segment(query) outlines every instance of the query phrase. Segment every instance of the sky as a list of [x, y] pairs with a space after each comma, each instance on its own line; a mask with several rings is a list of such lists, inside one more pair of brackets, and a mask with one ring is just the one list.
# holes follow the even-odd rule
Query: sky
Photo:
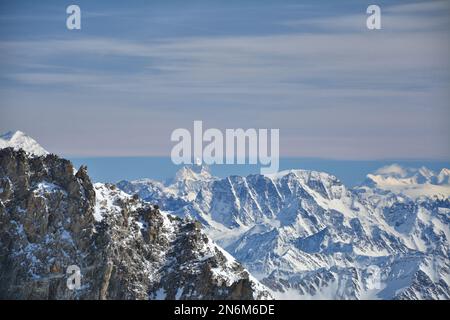
[[[202, 120], [205, 128], [275, 128], [280, 130], [280, 156], [285, 157], [309, 157], [329, 159], [365, 160], [386, 159], [450, 159], [449, 129], [450, 31], [450, 1], [319, 1], [188, 1], [46, 1], [0, 0], [0, 131], [21, 130], [32, 136], [49, 151], [69, 157], [104, 157], [169, 156], [174, 143], [169, 140], [172, 130], [179, 128], [192, 129], [194, 120]], [[67, 30], [66, 25], [66, 6], [77, 3], [81, 9], [81, 30]], [[366, 29], [366, 6], [377, 3], [381, 8], [381, 30]]]

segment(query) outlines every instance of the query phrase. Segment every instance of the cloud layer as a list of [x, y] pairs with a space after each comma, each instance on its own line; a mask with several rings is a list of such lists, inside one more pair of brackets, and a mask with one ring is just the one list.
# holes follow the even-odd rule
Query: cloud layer
[[[352, 159], [407, 158], [450, 158], [450, 148], [448, 143], [450, 48], [448, 28], [449, 8], [447, 0], [382, 7], [382, 31], [365, 30], [365, 13], [330, 12], [301, 19], [271, 17], [270, 24], [284, 26], [281, 31], [273, 32], [269, 28], [264, 32], [232, 32], [218, 36], [201, 30], [198, 34], [177, 37], [164, 35], [133, 37], [115, 36], [109, 33], [93, 34], [83, 30], [76, 36], [64, 34], [42, 39], [42, 35], [26, 39], [0, 38], [0, 93], [1, 113], [0, 128], [5, 129], [13, 127], [26, 131], [35, 136], [51, 151], [80, 156], [137, 155], [170, 155], [170, 132], [179, 127], [191, 128], [193, 120], [203, 120], [205, 126], [223, 128], [280, 128], [281, 155]], [[312, 6], [309, 10], [321, 12], [321, 8]]]

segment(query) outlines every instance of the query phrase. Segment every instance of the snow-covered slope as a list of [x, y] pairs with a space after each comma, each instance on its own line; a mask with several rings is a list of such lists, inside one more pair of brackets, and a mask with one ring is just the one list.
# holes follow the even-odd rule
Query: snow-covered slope
[[22, 149], [31, 155], [36, 156], [43, 156], [49, 153], [42, 147], [32, 138], [20, 131], [13, 132], [11, 131], [0, 136], [0, 149], [6, 148], [10, 147], [16, 150]]
[[[450, 299], [449, 229], [450, 204], [448, 195], [440, 198], [426, 197], [414, 198], [367, 186], [350, 191], [334, 176], [320, 172], [301, 170], [289, 170], [273, 175], [230, 176], [224, 179], [209, 178], [202, 182], [196, 179], [195, 189], [186, 189], [187, 184], [176, 182], [183, 186], [183, 191], [177, 195], [174, 185], [161, 186], [156, 196], [171, 193], [171, 197], [154, 198], [150, 196], [148, 200], [159, 202], [161, 206], [179, 216], [196, 218], [206, 226], [208, 234], [273, 290], [274, 295], [279, 298], [338, 299]], [[142, 196], [147, 187], [132, 182], [120, 183]], [[434, 181], [428, 170], [423, 169], [420, 174], [430, 180], [425, 181]], [[418, 174], [414, 179], [415, 183], [423, 182]]]

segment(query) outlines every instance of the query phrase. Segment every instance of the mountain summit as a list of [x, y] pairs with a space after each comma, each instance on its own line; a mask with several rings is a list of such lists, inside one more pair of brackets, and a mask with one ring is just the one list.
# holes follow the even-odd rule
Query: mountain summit
[[50, 154], [32, 138], [23, 132], [21, 131], [10, 131], [6, 133], [1, 135], [0, 136], [0, 149], [6, 148], [10, 147], [16, 150], [22, 149], [29, 154], [35, 156], [44, 156]]
[[425, 167], [417, 168], [405, 168], [397, 164], [393, 164], [381, 168], [371, 174], [368, 174], [364, 185], [373, 188], [404, 194], [412, 198], [417, 198], [423, 196], [436, 196], [444, 198], [448, 198], [450, 194], [449, 174], [450, 172], [448, 168], [443, 168], [438, 174], [431, 170]]

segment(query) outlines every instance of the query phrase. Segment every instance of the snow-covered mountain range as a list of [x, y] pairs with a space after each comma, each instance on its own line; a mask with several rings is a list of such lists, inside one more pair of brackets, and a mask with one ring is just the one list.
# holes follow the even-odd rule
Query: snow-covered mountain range
[[[94, 185], [96, 204], [92, 208], [93, 223], [107, 223], [116, 238], [123, 230], [123, 204], [138, 198], [145, 200], [140, 206], [156, 204], [163, 210], [163, 222], [173, 215], [185, 221], [199, 220], [206, 234], [203, 236], [213, 240], [220, 246], [213, 245], [230, 261], [238, 260], [252, 274], [247, 277], [257, 297], [268, 297], [266, 287], [276, 299], [450, 299], [450, 262], [449, 257], [450, 213], [449, 170], [445, 168], [436, 173], [425, 168], [415, 169], [391, 165], [370, 174], [362, 185], [349, 189], [335, 176], [321, 172], [302, 170], [290, 170], [271, 175], [230, 176], [225, 178], [214, 177], [206, 166], [183, 166], [171, 181], [163, 182], [146, 179], [118, 182], [116, 186], [99, 184]], [[164, 262], [168, 272], [167, 278], [147, 288], [147, 292], [154, 292], [152, 298], [200, 298], [199, 295], [179, 295], [178, 289], [174, 291], [176, 273], [169, 272], [175, 267]], [[185, 227], [177, 222], [165, 231], [170, 245], [157, 252], [171, 252], [172, 257], [161, 261], [178, 261], [176, 244], [183, 240]], [[129, 228], [139, 229], [148, 228], [132, 204]], [[227, 270], [229, 263], [219, 264], [222, 269], [218, 274], [226, 274], [233, 280], [237, 269]], [[193, 253], [195, 265], [201, 264], [201, 253]], [[35, 185], [34, 190], [55, 190]], [[196, 284], [191, 275], [187, 275], [188, 283]], [[196, 250], [216, 251], [207, 246]], [[123, 238], [122, 244], [135, 241]], [[132, 266], [139, 269], [144, 267], [139, 264]]]
[[223, 179], [212, 177], [207, 168], [187, 167], [181, 169], [174, 180], [166, 185], [151, 180], [121, 181], [116, 185], [129, 194], [138, 194], [148, 201], [155, 202], [174, 214], [182, 217], [189, 216], [202, 222], [208, 234], [244, 265], [265, 284], [272, 289], [275, 298], [323, 299], [450, 299], [449, 224], [450, 204], [448, 188], [448, 169], [443, 169], [438, 175], [424, 168], [417, 170], [391, 166], [369, 175], [366, 184], [350, 190], [335, 177], [327, 173], [302, 170], [291, 170], [272, 175], [231, 176]]

